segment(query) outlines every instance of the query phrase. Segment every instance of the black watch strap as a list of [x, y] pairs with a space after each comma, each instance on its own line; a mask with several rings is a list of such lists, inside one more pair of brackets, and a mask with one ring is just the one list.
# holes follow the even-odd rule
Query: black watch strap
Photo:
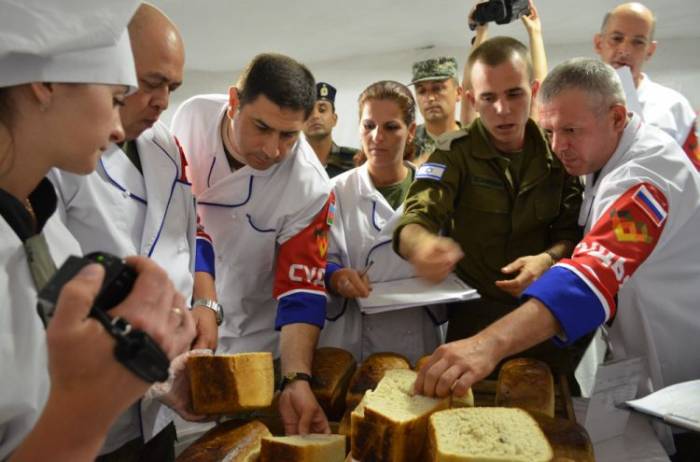
[[279, 389], [282, 390], [289, 384], [294, 381], [299, 380], [303, 380], [308, 382], [313, 385], [315, 379], [309, 374], [302, 372], [289, 372], [291, 373], [284, 374], [280, 383]]

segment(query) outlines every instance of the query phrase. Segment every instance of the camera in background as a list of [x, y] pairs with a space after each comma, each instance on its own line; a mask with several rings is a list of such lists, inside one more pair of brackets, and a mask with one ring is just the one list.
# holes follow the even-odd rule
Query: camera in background
[[485, 24], [489, 22], [494, 22], [497, 24], [507, 24], [519, 18], [524, 15], [528, 15], [530, 11], [528, 0], [490, 0], [487, 2], [478, 4], [475, 9], [470, 22], [470, 29], [473, 30], [479, 25]]

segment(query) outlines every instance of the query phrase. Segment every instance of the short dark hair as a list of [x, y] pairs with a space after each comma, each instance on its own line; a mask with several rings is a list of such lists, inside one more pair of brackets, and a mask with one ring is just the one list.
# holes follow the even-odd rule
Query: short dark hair
[[303, 110], [305, 120], [309, 117], [314, 107], [316, 95], [314, 77], [307, 67], [291, 58], [280, 54], [265, 53], [257, 55], [250, 63], [239, 80], [237, 86], [239, 93], [240, 108], [252, 102], [261, 94], [280, 107], [295, 110]]
[[480, 62], [486, 65], [493, 67], [497, 66], [509, 60], [514, 56], [519, 57], [526, 65], [528, 81], [532, 82], [534, 78], [533, 66], [528, 48], [522, 43], [514, 38], [501, 36], [489, 39], [485, 41], [478, 46], [470, 53], [467, 64], [469, 70], [468, 75], [471, 76], [471, 72], [473, 67], [476, 62]]

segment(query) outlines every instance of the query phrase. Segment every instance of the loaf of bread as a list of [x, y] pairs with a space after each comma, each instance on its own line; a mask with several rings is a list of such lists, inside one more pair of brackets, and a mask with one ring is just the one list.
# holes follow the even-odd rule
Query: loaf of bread
[[452, 409], [434, 413], [430, 418], [429, 433], [432, 462], [550, 462], [553, 457], [552, 448], [536, 421], [526, 412], [521, 409], [490, 407]]
[[261, 438], [272, 435], [266, 426], [256, 420], [244, 424], [233, 421], [226, 422], [215, 427], [204, 434], [178, 456], [176, 462], [256, 462], [260, 454]]
[[191, 356], [187, 364], [190, 381], [193, 409], [196, 414], [229, 414], [241, 411], [258, 409], [270, 406], [273, 398], [274, 386], [274, 377], [272, 355], [268, 351], [259, 353], [245, 353], [230, 355], [202, 356]]
[[305, 436], [298, 435], [294, 436], [266, 437], [262, 439], [260, 458], [260, 462], [344, 462], [346, 453], [346, 437], [341, 435], [310, 434]]
[[353, 409], [346, 409], [346, 410], [338, 424], [338, 429], [337, 433], [343, 435], [350, 437], [351, 433], [351, 416]]
[[517, 358], [506, 362], [501, 367], [498, 378], [495, 402], [496, 406], [511, 407], [517, 407], [529, 411], [541, 413], [550, 417], [554, 417], [555, 404], [554, 385], [552, 374], [550, 369], [544, 362], [527, 358]]
[[350, 382], [346, 398], [346, 407], [351, 409], [358, 405], [367, 390], [374, 390], [384, 375], [384, 372], [391, 369], [410, 369], [410, 363], [408, 359], [401, 355], [393, 353], [375, 353], [366, 358], [366, 359], [355, 372]]
[[325, 412], [329, 420], [337, 420], [341, 418], [345, 409], [345, 399], [350, 380], [356, 369], [357, 364], [352, 354], [344, 349], [329, 347], [324, 347], [316, 350], [312, 365], [312, 375], [316, 381], [312, 385], [312, 390], [318, 402]]
[[575, 422], [567, 419], [556, 418], [552, 418], [539, 413], [532, 413], [531, 415], [537, 422], [544, 433], [552, 448], [554, 455], [553, 462], [595, 462], [593, 447], [587, 432], [582, 426]]
[[418, 373], [423, 366], [428, 361], [431, 356], [432, 355], [425, 355], [418, 359], [414, 368], [414, 370]]
[[426, 441], [428, 418], [434, 412], [449, 407], [449, 398], [439, 399], [413, 394], [413, 385], [417, 376], [416, 372], [409, 369], [393, 369], [387, 371], [374, 391], [369, 390], [351, 416], [351, 453], [355, 460], [382, 462], [401, 462], [419, 459]]

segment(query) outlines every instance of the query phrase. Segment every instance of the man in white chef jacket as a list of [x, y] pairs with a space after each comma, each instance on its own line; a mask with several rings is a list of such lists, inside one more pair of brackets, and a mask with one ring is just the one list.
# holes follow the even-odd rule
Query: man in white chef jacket
[[219, 346], [222, 352], [265, 351], [280, 352], [283, 381], [280, 409], [287, 433], [329, 432], [327, 420], [310, 390], [311, 359], [325, 318], [326, 296], [324, 281], [327, 246], [327, 232], [333, 219], [333, 205], [328, 177], [312, 148], [300, 133], [316, 101], [314, 78], [307, 68], [289, 57], [273, 54], [262, 54], [253, 59], [236, 85], [230, 88], [228, 95], [199, 95], [184, 102], [173, 118], [172, 129], [182, 143], [188, 158], [194, 192], [198, 199], [198, 212], [216, 245], [217, 290], [224, 309], [224, 322], [220, 330]]
[[600, 32], [594, 35], [594, 48], [602, 60], [615, 68], [626, 66], [630, 69], [637, 92], [637, 98], [642, 107], [640, 115], [646, 123], [656, 126], [669, 134], [684, 150], [696, 168], [700, 170], [700, 152], [696, 130], [696, 114], [688, 100], [677, 91], [652, 81], [648, 75], [642, 72], [644, 64], [652, 58], [656, 50], [657, 43], [654, 37], [656, 18], [650, 9], [637, 2], [620, 4], [605, 15]]
[[[176, 139], [158, 118], [168, 106], [170, 93], [181, 85], [184, 65], [184, 48], [178, 29], [159, 9], [142, 3], [129, 24], [129, 30], [139, 82], [139, 90], [127, 98], [120, 114], [125, 132], [125, 143], [111, 145], [101, 158], [96, 171], [86, 177], [55, 170], [50, 174], [59, 195], [59, 210], [67, 227], [80, 243], [83, 252], [104, 251], [120, 256], [137, 254], [151, 257], [166, 270], [178, 289], [192, 304], [192, 311], [197, 327], [197, 337], [193, 347], [217, 349], [217, 320], [221, 320], [221, 311], [217, 301], [214, 279], [214, 254], [211, 240], [197, 223], [196, 211], [183, 153]], [[112, 427], [98, 460], [137, 460], [144, 457], [151, 460], [172, 460], [175, 431], [172, 424], [172, 413], [156, 401], [143, 400], [130, 408]]]
[[[639, 115], [627, 111], [624, 90], [613, 67], [592, 59], [577, 58], [554, 67], [540, 88], [540, 125], [550, 137], [553, 150], [570, 175], [586, 175], [586, 188], [578, 222], [585, 227], [585, 235], [570, 258], [560, 260], [523, 292], [523, 305], [474, 336], [440, 346], [419, 373], [416, 389], [429, 395], [464, 394], [468, 386], [486, 376], [500, 360], [548, 339], [565, 346], [605, 323], [609, 324], [612, 359], [642, 357], [646, 374], [639, 384], [640, 396], [667, 386], [700, 377], [700, 322], [697, 285], [700, 266], [700, 179], [680, 147], [663, 131], [642, 121]], [[671, 434], [667, 426], [657, 429], [668, 452], [674, 453], [674, 439], [681, 451], [700, 443], [697, 434]]]

